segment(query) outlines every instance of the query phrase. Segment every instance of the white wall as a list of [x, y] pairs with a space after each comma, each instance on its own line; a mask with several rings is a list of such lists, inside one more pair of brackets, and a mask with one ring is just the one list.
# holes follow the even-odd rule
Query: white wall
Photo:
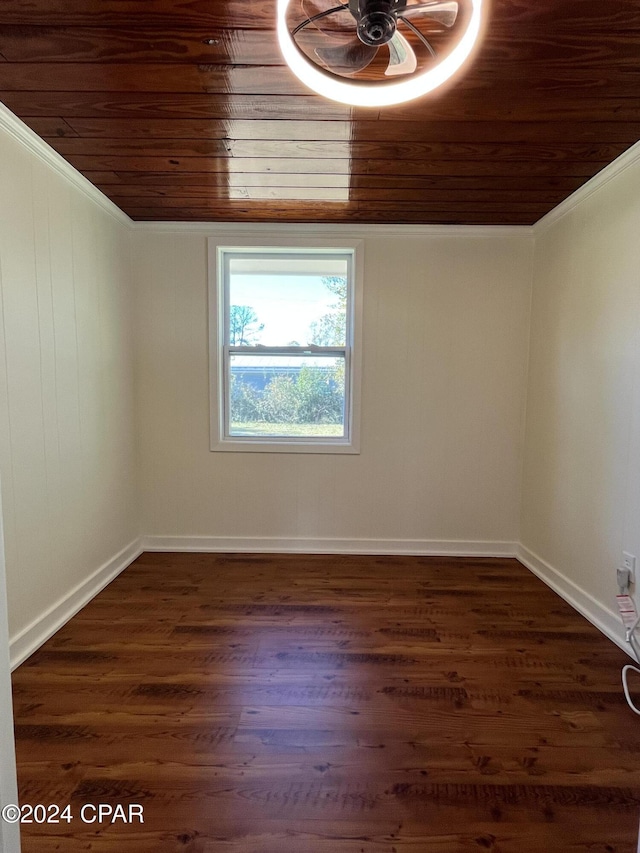
[[42, 625], [39, 621], [52, 607], [60, 617], [92, 576], [139, 535], [135, 487], [135, 455], [129, 229], [6, 130], [0, 127], [0, 467], [3, 489], [10, 632], [14, 642], [31, 642]]
[[621, 161], [630, 165], [537, 235], [536, 244], [522, 513], [522, 541], [531, 564], [600, 624], [610, 635], [622, 637], [622, 630], [615, 611], [615, 571], [624, 550], [640, 555], [640, 165], [637, 154]]
[[[18, 800], [13, 721], [13, 712], [10, 673], [10, 653], [9, 646], [5, 556], [2, 515], [1, 484], [0, 482], [0, 813], [5, 806], [16, 804]], [[0, 850], [4, 853], [20, 853], [20, 834], [18, 824], [10, 824], [0, 818]]]
[[[427, 540], [512, 543], [519, 538], [519, 503], [531, 277], [532, 239], [526, 236], [442, 236], [403, 238], [375, 235], [366, 241], [361, 455], [355, 456], [219, 453], [209, 451], [206, 234], [153, 232], [152, 227], [135, 233], [134, 250], [137, 290], [137, 376], [145, 534], [152, 537], [219, 537], [226, 542], [272, 539], [276, 548], [293, 539], [310, 540], [364, 547], [427, 547]], [[174, 546], [186, 543], [165, 538], [159, 544]], [[235, 233], [246, 237], [253, 230], [249, 226]], [[348, 228], [338, 235], [348, 240]], [[306, 232], [318, 238], [317, 228]]]

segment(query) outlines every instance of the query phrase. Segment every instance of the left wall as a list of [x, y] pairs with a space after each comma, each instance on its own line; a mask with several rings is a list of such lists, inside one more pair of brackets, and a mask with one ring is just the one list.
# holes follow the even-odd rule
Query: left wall
[[2, 487], [12, 663], [16, 665], [64, 622], [136, 555], [138, 544], [130, 273], [130, 235], [126, 220], [78, 179], [68, 174], [53, 153], [49, 163], [28, 131], [4, 109], [0, 113], [0, 480]]

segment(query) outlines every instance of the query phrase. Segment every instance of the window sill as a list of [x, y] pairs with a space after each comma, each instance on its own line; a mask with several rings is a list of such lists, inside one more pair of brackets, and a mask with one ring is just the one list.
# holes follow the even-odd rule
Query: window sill
[[356, 455], [360, 453], [359, 446], [352, 441], [334, 442], [324, 442], [279, 440], [275, 439], [269, 441], [259, 440], [244, 440], [225, 439], [212, 444], [210, 451], [269, 453], [339, 454], [349, 454]]

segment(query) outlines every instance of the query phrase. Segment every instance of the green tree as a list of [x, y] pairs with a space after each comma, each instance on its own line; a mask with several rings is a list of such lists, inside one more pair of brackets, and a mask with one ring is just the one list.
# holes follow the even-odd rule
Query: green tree
[[229, 333], [229, 340], [231, 345], [241, 346], [242, 345], [248, 346], [256, 343], [260, 334], [264, 328], [264, 324], [258, 322], [258, 316], [252, 307], [245, 305], [232, 305], [230, 310]]
[[296, 383], [296, 389], [298, 401], [297, 419], [299, 423], [341, 423], [343, 415], [344, 388], [342, 383], [336, 379], [335, 371], [326, 371], [321, 369], [305, 366], [299, 372]]
[[260, 420], [261, 416], [260, 410], [261, 406], [261, 395], [251, 384], [244, 382], [231, 372], [230, 397], [230, 410], [232, 422], [250, 422]]
[[310, 324], [310, 343], [320, 346], [343, 346], [346, 341], [346, 316], [347, 294], [347, 281], [345, 277], [331, 276], [322, 277], [322, 282], [329, 291], [335, 298], [335, 302], [330, 306], [330, 310], [318, 319]]
[[[320, 346], [342, 346], [346, 344], [347, 288], [347, 279], [339, 276], [325, 276], [321, 280], [335, 299], [328, 312], [310, 324], [311, 338], [311, 343]], [[344, 399], [345, 377], [345, 366], [343, 360], [339, 360], [330, 376], [330, 383], [333, 390], [332, 398], [333, 412], [339, 412], [331, 422], [340, 421], [343, 417], [342, 410]]]
[[335, 371], [328, 371], [315, 367], [304, 366], [295, 376], [275, 376], [260, 395], [259, 404], [259, 419], [271, 423], [298, 423], [333, 424], [342, 422], [344, 399], [344, 382], [335, 376]]
[[263, 420], [269, 423], [298, 423], [298, 412], [299, 404], [295, 380], [288, 376], [276, 376], [271, 379], [261, 395], [260, 406], [260, 415]]

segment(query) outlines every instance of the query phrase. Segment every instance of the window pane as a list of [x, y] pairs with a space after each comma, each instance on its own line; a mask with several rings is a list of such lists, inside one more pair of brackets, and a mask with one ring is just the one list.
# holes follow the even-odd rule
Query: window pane
[[280, 436], [306, 438], [324, 437], [339, 438], [345, 436], [345, 357], [274, 356], [232, 355], [230, 361], [230, 403], [229, 434], [233, 436], [276, 437]]
[[315, 255], [311, 256], [284, 256], [234, 255], [229, 258], [229, 345], [303, 346], [313, 344], [324, 346], [342, 346], [346, 345], [347, 288], [348, 260], [344, 257]]

